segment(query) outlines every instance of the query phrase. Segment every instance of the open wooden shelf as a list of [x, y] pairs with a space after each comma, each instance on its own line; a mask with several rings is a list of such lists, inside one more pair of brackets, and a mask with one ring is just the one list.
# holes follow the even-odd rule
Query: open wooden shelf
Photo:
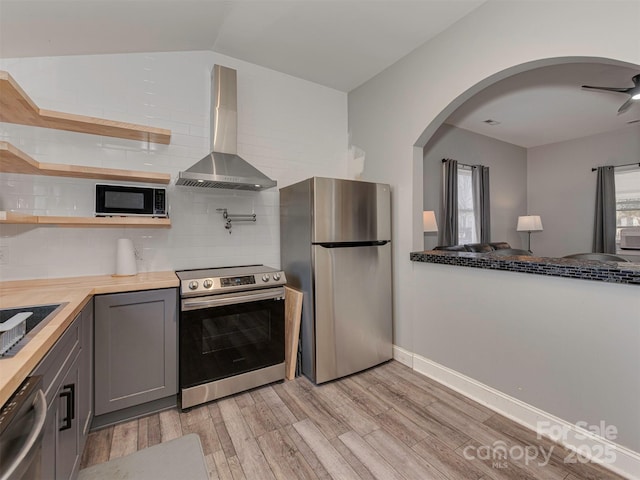
[[0, 224], [30, 224], [37, 223], [37, 216], [16, 213], [10, 212], [0, 211]]
[[5, 122], [91, 134], [164, 144], [170, 144], [171, 131], [164, 129], [86, 116], [41, 109], [36, 105], [11, 76], [8, 72], [0, 70], [0, 121]]
[[103, 180], [116, 180], [165, 184], [169, 184], [171, 178], [169, 174], [94, 167], [47, 163], [37, 161], [8, 142], [0, 141], [0, 173], [13, 173], [37, 175], [98, 179]]
[[0, 214], [0, 224], [25, 224], [48, 225], [66, 226], [75, 227], [106, 227], [110, 226], [133, 227], [156, 228], [166, 228], [171, 226], [170, 219], [166, 218], [136, 217], [75, 217], [53, 216], [40, 216], [19, 214], [11, 212], [1, 212], [6, 218], [5, 220]]
[[45, 225], [73, 226], [84, 227], [117, 226], [140, 227], [151, 227], [155, 228], [170, 227], [171, 225], [170, 219], [166, 218], [136, 217], [73, 217], [51, 216], [38, 216], [38, 225]]

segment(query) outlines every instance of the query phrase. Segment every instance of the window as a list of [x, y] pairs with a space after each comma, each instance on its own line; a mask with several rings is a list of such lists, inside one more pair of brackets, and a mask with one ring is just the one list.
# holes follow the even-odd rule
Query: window
[[630, 169], [616, 169], [615, 174], [616, 202], [616, 242], [620, 242], [620, 229], [627, 227], [640, 227], [640, 168], [636, 166]]
[[475, 217], [475, 211], [472, 176], [472, 171], [470, 167], [458, 165], [458, 243], [460, 245], [478, 242], [476, 230]]

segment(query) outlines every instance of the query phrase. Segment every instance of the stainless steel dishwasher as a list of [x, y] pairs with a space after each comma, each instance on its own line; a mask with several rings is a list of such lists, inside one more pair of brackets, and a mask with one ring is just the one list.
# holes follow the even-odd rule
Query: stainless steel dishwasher
[[23, 480], [40, 478], [41, 458], [41, 444], [47, 410], [46, 400], [42, 390], [42, 376], [33, 376], [26, 379], [15, 394], [10, 398], [0, 411], [0, 480]]

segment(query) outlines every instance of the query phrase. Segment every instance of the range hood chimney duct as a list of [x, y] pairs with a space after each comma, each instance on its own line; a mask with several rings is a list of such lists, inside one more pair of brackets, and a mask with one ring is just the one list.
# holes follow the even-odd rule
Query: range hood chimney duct
[[237, 155], [237, 74], [236, 70], [215, 64], [212, 72], [211, 97], [211, 144], [212, 152], [184, 172], [180, 172], [176, 185], [209, 188], [250, 190], [257, 191], [275, 187], [277, 182], [269, 178], [246, 161]]

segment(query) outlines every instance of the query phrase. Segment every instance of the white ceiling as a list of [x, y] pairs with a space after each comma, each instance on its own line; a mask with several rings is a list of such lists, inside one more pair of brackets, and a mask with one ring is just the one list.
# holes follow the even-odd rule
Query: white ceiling
[[[584, 90], [581, 85], [620, 87], [633, 87], [632, 77], [640, 72], [640, 66], [621, 66], [598, 63], [580, 63], [540, 68], [507, 78], [483, 90], [466, 102], [449, 117], [445, 123], [527, 148], [583, 137], [627, 127], [634, 121], [640, 120], [640, 101], [635, 102], [629, 110], [619, 115], [616, 111], [630, 96], [619, 93]], [[483, 122], [489, 118], [502, 123], [493, 127]]]
[[347, 92], [368, 80], [481, 5], [485, 0], [49, 0], [0, 0], [0, 58], [21, 57], [171, 51], [210, 50]]
[[[347, 92], [365, 82], [481, 5], [486, 0], [0, 0], [0, 58], [138, 52], [210, 50]], [[446, 123], [528, 148], [627, 127], [627, 122], [640, 119], [640, 101], [619, 116], [616, 109], [629, 97], [617, 93], [584, 91], [580, 85], [631, 86], [631, 77], [640, 72], [639, 68], [587, 63], [543, 68], [509, 78], [482, 91], [453, 113]], [[502, 123], [492, 127], [482, 122], [489, 118]]]

